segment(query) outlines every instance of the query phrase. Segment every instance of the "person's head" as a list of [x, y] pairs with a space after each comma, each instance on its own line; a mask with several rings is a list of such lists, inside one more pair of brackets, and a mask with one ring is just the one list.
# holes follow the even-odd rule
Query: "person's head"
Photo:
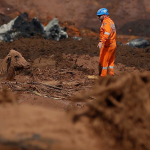
[[97, 15], [98, 19], [102, 22], [105, 16], [108, 16], [109, 14], [108, 10], [106, 8], [102, 8], [97, 11]]

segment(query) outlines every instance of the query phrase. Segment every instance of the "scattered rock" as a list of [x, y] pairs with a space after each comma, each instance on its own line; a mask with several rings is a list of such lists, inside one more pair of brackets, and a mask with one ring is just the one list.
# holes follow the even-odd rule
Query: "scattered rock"
[[73, 39], [81, 41], [79, 40], [83, 40], [82, 39], [81, 37], [74, 36]]
[[7, 42], [13, 41], [21, 36], [25, 38], [30, 38], [28, 37], [34, 36], [38, 34], [45, 38], [45, 39], [49, 39], [51, 38], [55, 40], [55, 41], [59, 41], [59, 40], [64, 38], [68, 38], [68, 35], [65, 28], [60, 27], [59, 23], [57, 18], [55, 18], [51, 21], [50, 21], [46, 27], [43, 26], [37, 18], [33, 18], [32, 21], [29, 20], [28, 15], [27, 13], [24, 13], [20, 15], [19, 16], [12, 20], [7, 24], [2, 25], [0, 28], [0, 40]]
[[135, 39], [128, 42], [127, 45], [128, 45], [132, 47], [145, 48], [149, 46], [150, 46], [150, 42], [147, 40], [143, 38], [138, 38], [140, 39]]

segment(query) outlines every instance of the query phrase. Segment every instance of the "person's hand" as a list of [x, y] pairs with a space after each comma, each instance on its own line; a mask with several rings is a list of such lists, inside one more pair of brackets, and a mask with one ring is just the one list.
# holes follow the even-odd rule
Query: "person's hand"
[[101, 49], [103, 45], [102, 41], [101, 43], [100, 41], [97, 46], [100, 50]]

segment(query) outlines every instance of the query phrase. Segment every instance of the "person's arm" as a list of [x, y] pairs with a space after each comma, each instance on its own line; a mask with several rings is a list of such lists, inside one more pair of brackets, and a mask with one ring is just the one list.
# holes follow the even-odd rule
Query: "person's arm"
[[109, 39], [111, 32], [111, 26], [109, 22], [105, 22], [103, 25], [104, 33], [100, 40], [101, 43], [105, 44], [106, 40]]

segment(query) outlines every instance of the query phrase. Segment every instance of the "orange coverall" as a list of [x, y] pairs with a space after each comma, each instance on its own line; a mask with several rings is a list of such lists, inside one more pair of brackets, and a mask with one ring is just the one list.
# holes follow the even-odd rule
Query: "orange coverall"
[[105, 17], [100, 28], [100, 42], [104, 43], [103, 44], [102, 48], [100, 50], [99, 66], [100, 68], [99, 67], [100, 70], [99, 75], [102, 76], [106, 76], [107, 74], [107, 73], [112, 76], [114, 75], [114, 63], [115, 59], [116, 45], [116, 31], [114, 22], [109, 18], [109, 16]]

